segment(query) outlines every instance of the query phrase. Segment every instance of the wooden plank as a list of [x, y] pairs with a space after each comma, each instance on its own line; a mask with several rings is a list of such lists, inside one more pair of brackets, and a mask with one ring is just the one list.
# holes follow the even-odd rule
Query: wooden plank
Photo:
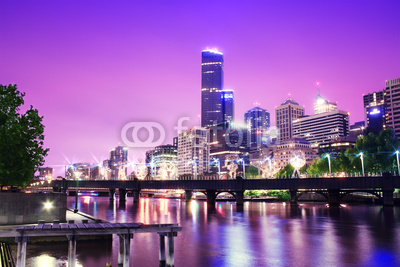
[[69, 229], [77, 229], [79, 228], [75, 225], [77, 224], [68, 224]]
[[109, 223], [100, 223], [100, 225], [105, 229], [109, 229], [114, 227]]
[[62, 224], [60, 225], [61, 229], [69, 229], [68, 224]]
[[60, 224], [53, 224], [52, 227], [52, 229], [57, 230], [57, 229], [61, 229], [61, 228]]
[[76, 223], [77, 228], [80, 229], [86, 229], [86, 224], [82, 223]]
[[52, 229], [52, 225], [48, 224], [46, 224], [43, 226], [43, 230], [47, 230]]
[[85, 228], [90, 229], [94, 229], [95, 227], [93, 223], [88, 223], [84, 225], [87, 227]]
[[44, 224], [39, 224], [35, 226], [34, 229], [37, 230], [41, 230], [43, 228]]

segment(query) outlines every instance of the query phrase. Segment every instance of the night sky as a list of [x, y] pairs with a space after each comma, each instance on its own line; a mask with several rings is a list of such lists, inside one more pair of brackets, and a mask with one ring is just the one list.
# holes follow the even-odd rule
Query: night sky
[[[44, 118], [46, 147], [51, 149], [44, 165], [54, 167], [57, 175], [63, 175], [64, 165], [70, 162], [95, 162], [108, 158], [110, 149], [122, 144], [121, 129], [126, 123], [134, 121], [153, 121], [161, 123], [167, 131], [165, 143], [171, 143], [176, 133], [173, 128], [180, 117], [191, 117], [191, 122], [184, 122], [188, 126], [198, 125], [201, 99], [201, 51], [208, 47], [217, 48], [224, 53], [225, 88], [235, 90], [235, 119], [242, 123], [245, 110], [251, 109], [256, 101], [272, 113], [271, 124], [275, 125], [275, 108], [287, 98], [288, 94], [306, 108], [306, 114], [312, 114], [317, 91], [315, 82], [320, 81], [321, 95], [331, 101], [337, 101], [339, 109], [349, 111], [351, 123], [363, 120], [362, 94], [383, 89], [386, 80], [400, 77], [400, 1], [185, 1], [35, 1], [1, 0], [0, 5], [1, 18], [0, 29], [0, 84], [18, 84], [19, 90], [26, 92], [25, 104], [35, 106]], [[129, 158], [134, 161], [144, 157], [144, 149], [130, 149]]]

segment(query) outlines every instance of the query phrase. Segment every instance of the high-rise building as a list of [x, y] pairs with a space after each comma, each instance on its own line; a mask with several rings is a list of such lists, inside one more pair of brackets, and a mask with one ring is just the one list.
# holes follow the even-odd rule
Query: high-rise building
[[177, 146], [171, 145], [161, 145], [154, 148], [154, 150], [150, 150], [146, 152], [146, 164], [148, 167], [152, 178], [158, 180], [173, 179], [177, 179]]
[[233, 122], [234, 120], [234, 94], [233, 90], [227, 89], [221, 91], [222, 105], [223, 122]]
[[39, 167], [38, 169], [40, 178], [48, 179], [52, 179], [53, 172], [53, 168], [47, 167]]
[[217, 124], [221, 123], [224, 119], [223, 112], [223, 108], [222, 104], [223, 102], [221, 90], [223, 89], [223, 54], [214, 49], [202, 50], [202, 93], [201, 116], [201, 127], [210, 127]]
[[318, 94], [316, 98], [316, 102], [314, 106], [314, 114], [319, 114], [327, 112], [329, 112], [337, 110], [337, 103], [328, 101], [321, 96], [320, 95], [319, 91], [318, 89]]
[[111, 179], [116, 180], [123, 180], [127, 179], [127, 168], [128, 156], [128, 152], [127, 148], [122, 146], [118, 146], [113, 150], [110, 151], [110, 161], [109, 161], [111, 173]]
[[[337, 109], [336, 103], [326, 101], [325, 99], [321, 97], [318, 92], [317, 101], [318, 108], [315, 108], [316, 114], [295, 119], [292, 124], [293, 128], [293, 136], [303, 138], [309, 142], [314, 149], [318, 148], [322, 145], [332, 140], [336, 140], [341, 137], [348, 136], [349, 134], [349, 113], [344, 111], [338, 110]], [[325, 113], [321, 111], [326, 110]]]
[[192, 179], [196, 179], [199, 175], [203, 175], [209, 172], [210, 164], [209, 129], [197, 127], [191, 129], [185, 130], [178, 134], [178, 176], [188, 175], [192, 175]]
[[301, 106], [295, 101], [289, 97], [282, 104], [276, 108], [276, 126], [279, 132], [279, 140], [281, 141], [292, 138], [293, 134], [292, 127], [292, 122], [296, 119], [300, 117], [304, 116], [304, 107]]
[[90, 173], [91, 169], [91, 165], [88, 163], [75, 163], [68, 165], [68, 167], [65, 174], [65, 178], [67, 179], [76, 180], [76, 179], [89, 180], [91, 175]]
[[367, 133], [370, 132], [377, 134], [386, 128], [386, 106], [384, 98], [384, 90], [376, 92], [370, 93], [363, 96], [364, 108], [364, 112], [366, 128]]
[[386, 81], [386, 84], [384, 94], [384, 101], [386, 105], [386, 127], [390, 127], [393, 128], [397, 137], [400, 137], [400, 116], [397, 114], [400, 114], [400, 78], [390, 80]]
[[250, 143], [252, 147], [259, 147], [263, 144], [267, 144], [268, 138], [267, 133], [270, 126], [270, 113], [265, 109], [258, 107], [254, 107], [246, 112], [244, 115], [244, 119], [250, 134]]

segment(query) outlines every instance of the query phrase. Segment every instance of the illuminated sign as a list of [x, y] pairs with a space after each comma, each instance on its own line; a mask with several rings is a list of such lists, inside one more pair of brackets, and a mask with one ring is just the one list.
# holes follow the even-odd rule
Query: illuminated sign
[[382, 112], [376, 108], [374, 108], [370, 113], [372, 115], [379, 114]]
[[233, 99], [234, 98], [233, 94], [228, 94], [224, 93], [226, 94], [222, 94], [221, 98], [229, 99]]

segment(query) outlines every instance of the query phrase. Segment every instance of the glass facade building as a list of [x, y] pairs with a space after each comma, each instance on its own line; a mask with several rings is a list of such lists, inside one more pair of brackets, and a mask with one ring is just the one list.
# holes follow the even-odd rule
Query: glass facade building
[[222, 105], [223, 122], [233, 122], [234, 120], [234, 94], [233, 90], [229, 90], [227, 89], [221, 91]]
[[248, 129], [250, 133], [250, 142], [252, 147], [258, 147], [262, 144], [266, 144], [268, 142], [268, 138], [267, 133], [270, 126], [270, 113], [266, 110], [262, 108], [258, 107], [254, 107], [254, 108], [247, 111], [244, 115], [244, 119]]
[[223, 100], [222, 96], [223, 80], [223, 54], [214, 49], [202, 50], [202, 82], [201, 86], [202, 90], [201, 117], [201, 127], [210, 127], [217, 124], [221, 123], [224, 119], [223, 110]]

